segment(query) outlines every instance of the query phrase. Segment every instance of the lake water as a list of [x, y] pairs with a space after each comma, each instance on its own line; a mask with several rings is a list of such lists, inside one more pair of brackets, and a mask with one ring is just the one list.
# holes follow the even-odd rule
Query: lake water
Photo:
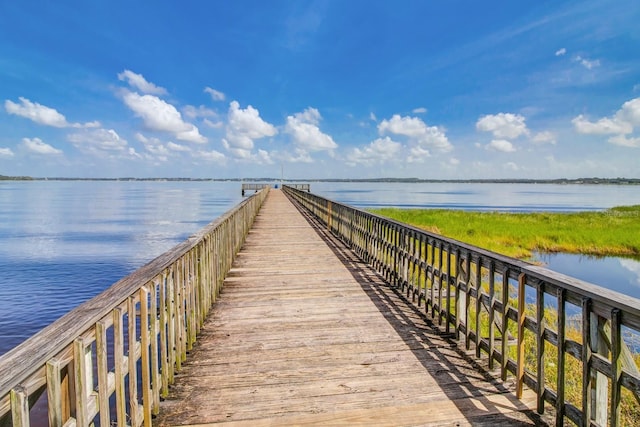
[[[96, 295], [118, 280], [172, 247], [242, 200], [239, 182], [142, 182], [108, 181], [52, 181], [14, 182], [0, 181], [0, 354], [4, 353], [78, 305]], [[406, 208], [435, 208], [508, 211], [560, 211], [597, 210], [619, 205], [640, 204], [640, 186], [603, 186], [511, 184], [449, 184], [339, 183], [311, 182], [311, 190], [330, 199], [363, 208], [387, 206]], [[629, 260], [613, 260], [611, 264], [619, 266], [617, 274], [608, 265], [606, 274], [580, 278], [640, 297], [640, 262]], [[557, 265], [558, 271], [570, 274], [568, 264], [565, 260]]]

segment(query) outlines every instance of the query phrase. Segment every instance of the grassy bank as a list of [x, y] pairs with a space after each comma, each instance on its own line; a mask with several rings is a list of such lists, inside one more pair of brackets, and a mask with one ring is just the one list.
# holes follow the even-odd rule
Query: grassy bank
[[479, 212], [452, 210], [410, 210], [390, 208], [372, 210], [372, 212], [433, 232], [513, 257], [524, 259], [532, 258], [533, 251], [576, 253], [599, 256], [612, 255], [640, 257], [640, 205], [619, 207], [597, 212], [561, 213], [538, 212], [524, 213]]

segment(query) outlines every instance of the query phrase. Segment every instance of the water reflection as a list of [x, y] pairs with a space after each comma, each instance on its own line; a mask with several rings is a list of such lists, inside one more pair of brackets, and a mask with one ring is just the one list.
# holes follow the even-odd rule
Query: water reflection
[[534, 255], [536, 260], [543, 263], [546, 268], [625, 294], [640, 299], [640, 261], [628, 258], [610, 257], [597, 257], [582, 255], [558, 253], [554, 254], [545, 254], [538, 253]]

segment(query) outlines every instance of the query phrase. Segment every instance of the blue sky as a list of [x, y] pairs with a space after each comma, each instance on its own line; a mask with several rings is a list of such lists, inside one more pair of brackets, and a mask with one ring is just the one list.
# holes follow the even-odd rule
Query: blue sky
[[527, 1], [267, 1], [145, 1], [0, 1], [0, 174], [45, 177], [279, 177], [283, 171], [285, 178], [355, 178], [408, 177], [454, 179], [481, 178], [640, 177], [640, 4], [637, 0]]

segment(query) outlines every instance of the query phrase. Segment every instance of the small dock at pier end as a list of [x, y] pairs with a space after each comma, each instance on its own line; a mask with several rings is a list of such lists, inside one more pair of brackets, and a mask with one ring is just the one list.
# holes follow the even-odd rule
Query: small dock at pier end
[[[0, 358], [0, 425], [103, 426], [268, 426], [279, 425], [448, 426], [626, 425], [640, 405], [640, 374], [622, 334], [640, 332], [640, 305], [637, 300], [561, 274], [356, 209], [290, 186], [275, 190], [268, 185], [257, 189], [237, 206], [176, 247], [111, 286], [108, 290], [77, 308]], [[566, 331], [578, 323], [577, 336]]]

